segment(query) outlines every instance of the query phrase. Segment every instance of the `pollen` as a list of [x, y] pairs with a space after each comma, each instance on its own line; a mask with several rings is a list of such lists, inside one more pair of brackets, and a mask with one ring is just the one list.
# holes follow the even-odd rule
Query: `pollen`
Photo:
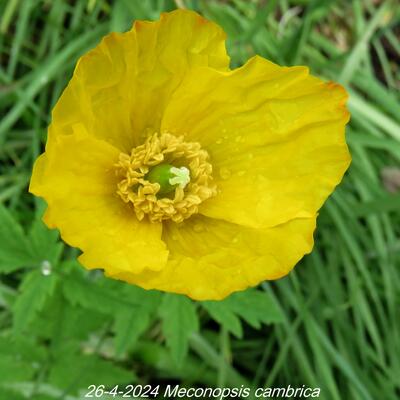
[[153, 223], [169, 220], [179, 223], [197, 213], [200, 204], [217, 193], [216, 186], [213, 182], [212, 169], [208, 153], [198, 142], [186, 142], [183, 136], [176, 136], [165, 132], [160, 134], [156, 133], [147, 138], [144, 144], [132, 149], [131, 154], [121, 153], [118, 161], [115, 165], [117, 175], [121, 178], [117, 186], [116, 193], [125, 203], [130, 204], [139, 220], [146, 218]]

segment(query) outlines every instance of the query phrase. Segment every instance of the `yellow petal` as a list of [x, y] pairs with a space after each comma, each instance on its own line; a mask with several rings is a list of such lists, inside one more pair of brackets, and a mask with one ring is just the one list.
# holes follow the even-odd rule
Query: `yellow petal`
[[131, 31], [121, 34], [113, 33], [105, 37], [99, 45], [80, 59], [70, 82], [53, 111], [53, 123], [57, 134], [71, 132], [73, 124], [82, 123], [90, 134], [107, 141], [123, 151], [128, 152], [143, 141], [143, 137], [149, 132], [153, 133], [159, 131], [160, 121], [169, 98], [183, 78], [189, 67], [196, 66], [207, 66], [223, 70], [228, 70], [229, 60], [225, 50], [225, 33], [215, 24], [208, 21], [194, 12], [185, 10], [177, 10], [170, 13], [162, 14], [160, 20], [155, 22], [136, 21]]
[[168, 256], [165, 244], [161, 239], [162, 224], [139, 223], [132, 210], [115, 195], [117, 180], [113, 167], [119, 156], [119, 151], [108, 143], [88, 135], [82, 125], [74, 125], [72, 135], [53, 135], [51, 130], [45, 153], [35, 162], [30, 188], [31, 192], [44, 198], [49, 203], [44, 220], [49, 227], [59, 229], [63, 240], [72, 246], [80, 248], [83, 252], [80, 261], [88, 268], [103, 268], [109, 273], [125, 271], [140, 272], [145, 269], [160, 270], [164, 265]]
[[121, 273], [114, 277], [136, 284], [148, 289], [156, 289], [185, 294], [196, 300], [217, 300], [225, 297], [233, 292], [257, 285], [260, 281], [279, 278], [287, 274], [302, 257], [312, 249], [313, 243], [313, 232], [315, 228], [315, 218], [303, 219], [296, 219], [289, 222], [272, 228], [258, 229], [244, 227], [223, 221], [197, 215], [180, 224], [170, 223], [165, 225], [163, 237], [167, 244], [170, 251], [170, 256], [167, 264], [164, 269], [157, 273], [146, 271], [140, 274]]
[[280, 67], [259, 57], [254, 57], [242, 68], [229, 72], [223, 72], [205, 68], [193, 68], [172, 98], [162, 122], [162, 129], [180, 134], [185, 134], [188, 140], [198, 140], [210, 154], [219, 194], [201, 205], [200, 212], [205, 215], [252, 227], [269, 227], [284, 223], [294, 218], [312, 218], [341, 179], [350, 162], [350, 158], [345, 140], [345, 125], [349, 118], [345, 105], [347, 94], [341, 86], [324, 82], [309, 75], [306, 67]]

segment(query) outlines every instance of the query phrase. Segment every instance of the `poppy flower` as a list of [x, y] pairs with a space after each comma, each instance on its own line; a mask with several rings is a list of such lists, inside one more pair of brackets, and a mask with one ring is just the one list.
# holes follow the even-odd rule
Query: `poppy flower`
[[71, 80], [53, 110], [45, 152], [35, 162], [30, 187], [31, 192], [44, 198], [48, 206], [43, 220], [51, 228], [58, 228], [64, 241], [82, 250], [79, 260], [88, 269], [104, 269], [106, 276], [147, 288], [185, 294], [197, 300], [221, 299], [235, 291], [285, 276], [305, 254], [311, 251], [318, 210], [340, 181], [351, 160], [344, 135], [349, 115], [345, 106], [347, 94], [341, 86], [312, 77], [305, 66], [281, 67], [256, 55], [240, 68], [230, 70], [225, 45], [225, 34], [220, 27], [192, 11], [177, 10], [162, 14], [159, 22], [136, 21], [129, 32], [108, 34], [98, 46], [79, 59]]

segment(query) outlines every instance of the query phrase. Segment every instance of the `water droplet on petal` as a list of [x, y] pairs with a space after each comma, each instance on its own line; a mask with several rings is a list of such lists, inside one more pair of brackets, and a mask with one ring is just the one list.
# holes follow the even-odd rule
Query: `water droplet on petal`
[[216, 141], [217, 144], [221, 144], [222, 143], [222, 139], [221, 138]]
[[232, 239], [232, 243], [233, 243], [235, 244], [239, 242], [239, 238], [240, 237], [236, 236]]
[[220, 167], [219, 174], [222, 179], [229, 179], [231, 175], [231, 172], [226, 167], [222, 167], [221, 169]]
[[256, 180], [259, 182], [265, 182], [266, 178], [261, 174], [259, 174], [256, 176]]
[[240, 176], [244, 176], [246, 172], [247, 171], [242, 170], [240, 171], [238, 171], [237, 175]]
[[235, 142], [240, 143], [238, 142], [242, 142], [243, 137], [239, 135], [239, 137], [238, 135], [235, 139]]
[[204, 225], [201, 223], [195, 223], [193, 227], [194, 231], [196, 232], [200, 232], [204, 231]]
[[46, 276], [50, 275], [52, 271], [52, 267], [51, 263], [47, 260], [44, 260], [41, 264], [41, 270], [42, 274]]

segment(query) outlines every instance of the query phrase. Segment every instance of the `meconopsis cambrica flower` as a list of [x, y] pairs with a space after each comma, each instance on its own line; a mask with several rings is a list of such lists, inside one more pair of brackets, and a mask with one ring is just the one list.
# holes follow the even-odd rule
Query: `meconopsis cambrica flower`
[[97, 47], [80, 58], [71, 80], [54, 108], [45, 151], [35, 163], [30, 188], [31, 192], [45, 199], [48, 206], [44, 219], [49, 227], [58, 228], [64, 241], [82, 250], [79, 260], [88, 269], [103, 269], [107, 276], [146, 288], [185, 294], [194, 299], [221, 299], [235, 291], [285, 276], [305, 254], [311, 251], [318, 210], [340, 181], [351, 160], [345, 140], [345, 125], [350, 117], [345, 106], [347, 94], [341, 86], [311, 76], [306, 66], [282, 67], [256, 55], [241, 67], [230, 70], [230, 61], [225, 49], [225, 35], [220, 27], [192, 11], [178, 10], [163, 14], [157, 22], [136, 21], [129, 32], [107, 35]]

